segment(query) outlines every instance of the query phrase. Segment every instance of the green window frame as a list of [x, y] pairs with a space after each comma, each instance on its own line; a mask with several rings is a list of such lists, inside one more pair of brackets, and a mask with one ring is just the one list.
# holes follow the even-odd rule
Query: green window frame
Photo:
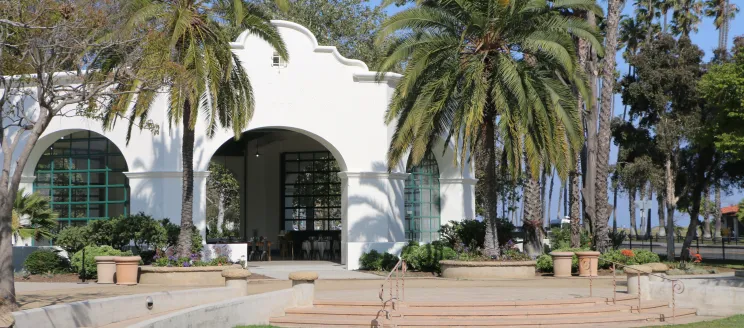
[[426, 155], [418, 165], [412, 167], [410, 158], [407, 170], [408, 176], [405, 186], [405, 233], [407, 240], [428, 243], [432, 241], [438, 240], [440, 236], [439, 232], [441, 219], [440, 212], [441, 207], [440, 200], [440, 194], [439, 171], [437, 162], [431, 151], [427, 151]]
[[340, 168], [337, 161], [329, 151], [316, 151], [314, 152], [286, 152], [281, 154], [282, 204], [282, 229], [288, 231], [338, 231], [342, 229], [341, 194], [341, 181], [338, 175]]
[[34, 191], [50, 198], [50, 206], [59, 214], [58, 221], [61, 228], [68, 225], [86, 225], [90, 220], [105, 219], [127, 214], [129, 209], [129, 190], [128, 179], [124, 174], [128, 169], [123, 155], [115, 145], [105, 136], [89, 131], [80, 131], [63, 136], [44, 152], [35, 168]]

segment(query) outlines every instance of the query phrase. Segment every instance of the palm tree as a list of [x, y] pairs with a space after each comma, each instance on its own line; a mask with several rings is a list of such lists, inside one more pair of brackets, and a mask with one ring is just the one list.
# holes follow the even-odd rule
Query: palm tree
[[704, 4], [705, 8], [704, 12], [705, 16], [714, 18], [714, 25], [719, 32], [718, 52], [727, 50], [728, 32], [729, 28], [728, 23], [735, 17], [739, 10], [738, 6], [735, 4], [730, 4], [728, 0], [706, 0]]
[[608, 184], [611, 129], [610, 124], [613, 111], [613, 103], [616, 61], [614, 54], [617, 48], [619, 18], [623, 0], [608, 0], [608, 9], [605, 21], [605, 49], [610, 49], [614, 51], [604, 56], [600, 66], [602, 70], [601, 109], [599, 113], [599, 121], [597, 137], [597, 145], [596, 166], [588, 169], [595, 170], [595, 187], [593, 191], [595, 209], [591, 220], [594, 224], [594, 247], [601, 252], [608, 250], [608, 222], [611, 209], [608, 200], [607, 190]]
[[676, 4], [679, 0], [656, 0], [656, 7], [660, 13], [663, 18], [662, 33], [667, 33], [668, 19], [668, 14], [669, 10], [674, 8]]
[[681, 35], [689, 38], [690, 32], [698, 32], [698, 26], [701, 20], [700, 15], [702, 14], [703, 4], [700, 0], [677, 0], [674, 13], [673, 12], [672, 31], [675, 35]]
[[[238, 57], [231, 51], [230, 42], [243, 30], [269, 43], [283, 59], [288, 60], [286, 47], [277, 30], [270, 22], [268, 17], [251, 5], [239, 0], [200, 1], [196, 0], [134, 0], [123, 9], [128, 18], [127, 33], [144, 33], [144, 43], [141, 48], [142, 54], [139, 61], [134, 63], [117, 63], [131, 66], [133, 78], [118, 86], [123, 91], [138, 91], [136, 98], [132, 93], [124, 93], [111, 103], [104, 120], [106, 127], [110, 128], [118, 117], [129, 113], [130, 118], [129, 129], [130, 133], [136, 119], [143, 120], [147, 117], [159, 87], [167, 86], [169, 95], [168, 117], [170, 124], [182, 124], [182, 194], [181, 229], [178, 241], [178, 256], [189, 256], [191, 247], [193, 196], [193, 159], [195, 136], [195, 127], [201, 112], [207, 124], [207, 136], [212, 137], [218, 127], [232, 129], [237, 139], [247, 126], [253, 114], [254, 102], [252, 87], [247, 75]], [[127, 112], [133, 102], [135, 108]], [[107, 63], [101, 63], [101, 67], [107, 67]]]
[[[12, 235], [16, 240], [28, 238], [33, 238], [34, 240], [47, 239], [51, 239], [53, 235], [52, 231], [56, 228], [58, 224], [57, 220], [58, 214], [51, 209], [48, 198], [38, 193], [25, 194], [25, 188], [20, 188], [17, 193], [12, 211]], [[23, 221], [26, 221], [25, 225]]]
[[378, 71], [387, 71], [405, 62], [404, 75], [396, 87], [386, 115], [386, 123], [398, 122], [388, 151], [388, 163], [390, 171], [398, 166], [409, 151], [414, 164], [420, 162], [428, 149], [442, 136], [455, 145], [456, 158], [462, 166], [477, 147], [483, 147], [487, 161], [485, 178], [488, 186], [486, 215], [487, 229], [485, 253], [489, 256], [499, 256], [495, 225], [497, 197], [496, 182], [495, 130], [499, 130], [503, 143], [504, 159], [501, 165], [507, 165], [511, 176], [519, 176], [523, 154], [533, 177], [537, 177], [546, 157], [562, 175], [574, 164], [570, 157], [561, 155], [576, 150], [582, 143], [581, 127], [572, 86], [586, 94], [584, 72], [578, 67], [573, 37], [585, 39], [601, 50], [597, 31], [580, 18], [562, 16], [561, 11], [601, 11], [592, 0], [544, 3], [526, 0], [498, 1], [477, 0], [467, 1], [432, 0], [418, 2], [418, 6], [404, 10], [386, 20], [381, 26], [378, 41], [392, 37], [396, 39], [378, 67]]

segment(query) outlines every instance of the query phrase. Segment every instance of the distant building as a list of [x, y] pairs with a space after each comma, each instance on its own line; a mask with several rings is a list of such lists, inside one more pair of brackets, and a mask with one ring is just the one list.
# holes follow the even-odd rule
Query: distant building
[[722, 224], [721, 223], [722, 228], [728, 228], [731, 235], [736, 237], [740, 236], [740, 232], [744, 230], [744, 226], [738, 219], [736, 214], [740, 208], [736, 205], [732, 205], [730, 206], [724, 207], [721, 209], [722, 219], [721, 218]]

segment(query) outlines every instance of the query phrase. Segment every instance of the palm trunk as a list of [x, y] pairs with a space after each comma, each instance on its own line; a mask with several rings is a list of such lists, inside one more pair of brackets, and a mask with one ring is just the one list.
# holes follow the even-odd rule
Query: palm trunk
[[721, 201], [721, 192], [720, 185], [716, 184], [715, 187], [715, 208], [713, 213], [715, 222], [715, 230], [714, 234], [715, 238], [721, 238]]
[[552, 175], [551, 173], [550, 181], [550, 185], [548, 193], [548, 198], [547, 207], [544, 211], [545, 217], [545, 222], [544, 226], [549, 228], [550, 222], [550, 216], [552, 201], [553, 190], [554, 184], [554, 171]]
[[652, 208], [651, 204], [653, 192], [652, 184], [649, 181], [648, 190], [648, 194], [647, 198], [648, 202], [648, 207], [646, 221], [647, 221], [646, 228], [646, 238], [649, 239], [651, 238], [652, 224]]
[[[640, 212], [640, 232], [644, 234], [644, 235], [637, 234], [638, 239], [642, 239], [645, 237], [646, 225], [646, 220], [644, 220], [645, 213], [643, 213], [644, 209], [641, 205]], [[639, 189], [639, 198], [642, 203], [645, 200], [646, 192], [645, 186], [641, 186]]]
[[710, 194], [709, 187], [706, 187], [704, 192], [703, 199], [700, 205], [702, 209], [704, 221], [703, 222], [703, 239], [711, 239], [710, 220], [710, 212], [709, 208], [710, 202], [709, 204]]
[[[561, 221], [563, 218], [561, 215], [562, 208], [563, 202], [564, 186], [565, 182], [564, 181], [560, 181], [560, 186], [558, 202], [558, 206], [556, 214], [556, 218]], [[550, 225], [550, 217], [548, 220]]]
[[659, 227], [658, 236], [663, 237], [667, 236], [666, 235], [666, 231], [665, 212], [665, 198], [662, 192], [657, 192], [657, 199], [658, 207], [657, 214], [659, 218]]
[[632, 187], [631, 190], [628, 190], [629, 213], [630, 217], [630, 233], [629, 231], [630, 236], [638, 238], [638, 233], [636, 221], [636, 207], [635, 203], [636, 197], [636, 190]]
[[525, 240], [524, 249], [527, 254], [534, 258], [543, 253], [542, 241], [541, 224], [543, 216], [542, 213], [542, 206], [540, 202], [540, 184], [538, 179], [534, 177], [530, 169], [530, 165], [525, 160], [525, 173], [528, 177], [524, 187], [524, 212], [523, 225], [525, 232]]
[[498, 257], [500, 254], [496, 224], [497, 210], [496, 205], [498, 205], [496, 179], [496, 164], [495, 141], [495, 119], [492, 114], [486, 116], [485, 126], [486, 124], [484, 143], [480, 146], [484, 147], [483, 152], [487, 158], [486, 172], [485, 176], [487, 188], [486, 203], [486, 232], [484, 246], [484, 254], [489, 257]]
[[178, 239], [178, 257], [189, 257], [191, 253], [191, 236], [193, 225], [193, 196], [194, 192], [193, 185], [194, 181], [193, 164], [193, 158], [195, 139], [195, 132], [190, 123], [191, 119], [191, 105], [188, 99], [184, 102], [183, 115], [182, 160], [182, 200], [181, 219], [180, 226], [181, 228]]
[[667, 213], [666, 217], [667, 221], [667, 259], [671, 261], [675, 260], [675, 255], [674, 234], [675, 236], [674, 214], [676, 207], [677, 197], [675, 197], [674, 175], [672, 171], [671, 153], [667, 157], [665, 164], [665, 174], [666, 196], [666, 205]]
[[594, 245], [595, 249], [601, 252], [608, 250], [609, 245], [607, 224], [608, 225], [610, 207], [608, 203], [607, 187], [608, 181], [611, 130], [610, 123], [613, 110], [613, 102], [616, 61], [615, 54], [617, 47], [617, 40], [619, 17], [622, 5], [622, 0], [608, 0], [608, 8], [606, 20], [606, 28], [605, 49], [610, 49], [604, 57], [601, 64], [602, 74], [601, 110], [599, 114], [599, 128], [597, 142], [595, 193], [594, 205], [596, 209], [596, 214], [594, 218]]
[[571, 229], [570, 244], [572, 248], [579, 248], [580, 246], [580, 196], [579, 192], [580, 188], [580, 180], [578, 171], [579, 169], [579, 163], [577, 159], [577, 164], [576, 171], [571, 172], [570, 177], [571, 181], [569, 185], [570, 205], [569, 214]]

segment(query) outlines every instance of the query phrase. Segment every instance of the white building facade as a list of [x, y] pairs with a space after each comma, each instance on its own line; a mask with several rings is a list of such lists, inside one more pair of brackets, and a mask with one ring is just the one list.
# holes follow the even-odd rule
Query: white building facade
[[[304, 240], [323, 236], [341, 242], [340, 259], [350, 270], [357, 269], [360, 255], [370, 250], [398, 252], [408, 240], [429, 241], [437, 239], [439, 226], [448, 221], [475, 217], [474, 180], [470, 164], [456, 166], [451, 145], [439, 144], [416, 168], [401, 162], [392, 173], [387, 170], [386, 153], [395, 127], [384, 124], [384, 114], [400, 75], [389, 74], [380, 82], [362, 61], [343, 58], [334, 47], [320, 46], [311, 32], [302, 26], [287, 21], [274, 21], [286, 43], [290, 58], [287, 64], [276, 58], [274, 50], [262, 40], [244, 33], [232, 45], [249, 75], [255, 95], [255, 113], [248, 129], [236, 141], [232, 131], [219, 130], [213, 138], [207, 138], [203, 122], [198, 123], [194, 155], [195, 185], [193, 218], [210, 248], [223, 243], [231, 249], [233, 260], [247, 254], [247, 241], [260, 236], [272, 241], [274, 252], [278, 251], [282, 236], [292, 235], [295, 258], [302, 257], [301, 245]], [[90, 220], [140, 212], [179, 223], [181, 207], [181, 132], [178, 126], [169, 127], [167, 119], [167, 95], [163, 94], [156, 102], [150, 118], [160, 126], [160, 132], [134, 131], [127, 144], [125, 122], [104, 133], [100, 121], [77, 117], [55, 118], [38, 142], [23, 172], [22, 187], [49, 195], [63, 225], [83, 224]], [[235, 220], [226, 225], [234, 234], [229, 238], [212, 238], [209, 232], [207, 190], [210, 163], [220, 164], [230, 171], [241, 187], [232, 200]]]

